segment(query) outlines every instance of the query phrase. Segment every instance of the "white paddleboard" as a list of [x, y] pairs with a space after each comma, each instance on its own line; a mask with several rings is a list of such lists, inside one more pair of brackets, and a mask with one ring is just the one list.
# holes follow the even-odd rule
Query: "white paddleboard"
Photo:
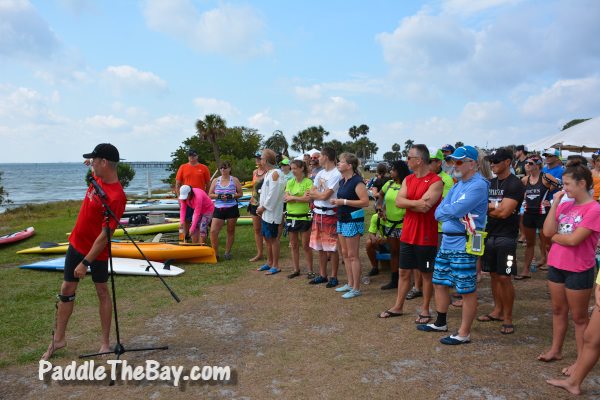
[[[150, 268], [145, 260], [126, 258], [121, 258], [113, 257], [113, 269], [115, 274], [126, 275], [156, 276], [155, 272]], [[20, 266], [19, 268], [24, 269], [62, 271], [64, 270], [65, 257], [60, 257]], [[171, 265], [167, 267], [170, 269], [165, 269], [165, 264], [157, 261], [151, 261], [152, 264], [157, 271], [162, 276], [176, 276], [181, 274], [185, 271], [178, 267]]]

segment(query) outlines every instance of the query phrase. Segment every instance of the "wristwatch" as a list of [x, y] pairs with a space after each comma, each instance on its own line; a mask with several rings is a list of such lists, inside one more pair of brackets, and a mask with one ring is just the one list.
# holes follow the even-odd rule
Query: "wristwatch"
[[87, 267], [90, 267], [91, 265], [91, 264], [88, 260], [84, 258], [81, 262], [81, 264], [82, 264]]

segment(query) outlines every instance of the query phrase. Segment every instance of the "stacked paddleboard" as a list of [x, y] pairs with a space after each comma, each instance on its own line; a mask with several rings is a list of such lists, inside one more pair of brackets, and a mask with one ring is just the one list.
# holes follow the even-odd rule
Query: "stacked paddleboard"
[[[115, 274], [124, 275], [131, 275], [152, 276], [156, 275], [153, 269], [149, 267], [146, 261], [137, 259], [115, 257], [113, 260], [113, 270]], [[65, 257], [59, 257], [29, 264], [25, 264], [18, 268], [24, 269], [53, 271], [63, 271], [64, 267]], [[184, 270], [175, 266], [154, 261], [151, 264], [161, 276], [176, 276], [182, 274]]]
[[[209, 263], [213, 264], [217, 262], [214, 250], [210, 247], [205, 245], [189, 244], [179, 244], [157, 243], [142, 242], [136, 243], [150, 261], [163, 261], [173, 259], [183, 263]], [[68, 243], [43, 243], [39, 246], [18, 251], [17, 254], [65, 254], [68, 248]], [[144, 259], [132, 242], [114, 242], [111, 244], [112, 256], [116, 257]]]

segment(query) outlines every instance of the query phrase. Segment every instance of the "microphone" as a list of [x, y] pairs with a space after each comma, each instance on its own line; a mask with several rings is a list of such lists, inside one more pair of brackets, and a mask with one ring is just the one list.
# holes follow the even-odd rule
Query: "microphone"
[[88, 180], [89, 183], [92, 184], [98, 196], [104, 199], [106, 199], [106, 194], [100, 186], [96, 180], [93, 175], [91, 175]]

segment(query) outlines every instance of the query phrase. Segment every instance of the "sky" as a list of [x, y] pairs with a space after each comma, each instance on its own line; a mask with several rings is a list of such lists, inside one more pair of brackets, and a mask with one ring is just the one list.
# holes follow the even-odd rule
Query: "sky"
[[379, 145], [379, 156], [409, 139], [435, 148], [458, 141], [484, 147], [528, 143], [558, 132], [568, 120], [600, 116], [600, 0], [437, 0], [433, 1], [390, 0], [268, 1], [154, 0], [99, 1], [87, 0], [0, 0], [0, 162], [77, 162], [98, 143], [109, 142], [118, 146], [122, 158], [131, 161], [168, 160], [183, 140], [195, 134], [195, 121], [213, 112], [222, 116], [228, 125], [255, 128], [266, 138], [280, 129], [290, 142], [293, 135], [312, 125], [322, 125], [330, 134], [326, 139], [349, 140], [348, 128], [366, 123], [370, 128], [369, 138]]

